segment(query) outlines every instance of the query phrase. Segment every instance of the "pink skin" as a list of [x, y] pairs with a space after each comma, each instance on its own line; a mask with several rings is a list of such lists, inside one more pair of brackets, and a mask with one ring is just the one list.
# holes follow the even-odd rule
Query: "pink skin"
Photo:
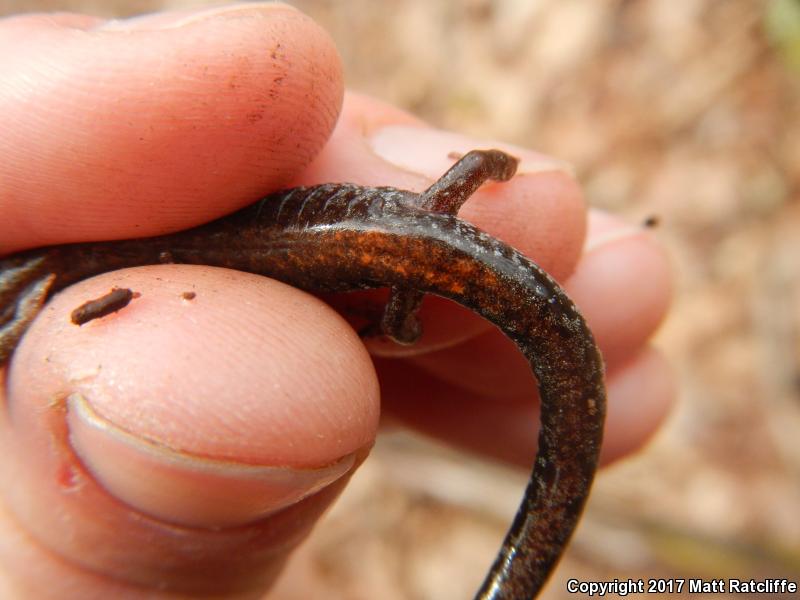
[[[375, 343], [377, 370], [349, 325], [323, 302], [290, 287], [244, 273], [202, 267], [156, 266], [112, 273], [75, 285], [53, 299], [25, 338], [8, 370], [0, 428], [0, 561], [7, 596], [45, 598], [169, 598], [169, 593], [152, 591], [164, 583], [198, 593], [212, 589], [231, 599], [257, 597], [269, 586], [285, 558], [339, 492], [367, 452], [378, 429], [378, 380], [386, 413], [451, 442], [528, 466], [534, 449], [532, 380], [514, 348], [479, 320], [437, 299], [426, 302], [423, 318], [428, 335], [411, 353]], [[448, 167], [447, 152], [491, 145], [433, 130], [401, 111], [362, 96], [347, 95], [336, 130], [330, 135], [342, 98], [341, 67], [329, 37], [308, 19], [282, 5], [249, 5], [211, 14], [161, 14], [124, 24], [75, 15], [31, 16], [0, 20], [0, 254], [51, 243], [139, 236], [184, 228], [226, 213], [290, 182], [350, 181], [421, 190]], [[484, 187], [460, 214], [529, 254], [561, 280], [584, 311], [604, 351], [609, 369], [610, 408], [604, 458], [612, 460], [641, 447], [664, 417], [674, 393], [666, 365], [646, 343], [667, 310], [671, 281], [665, 256], [649, 234], [604, 215], [585, 212], [579, 188], [554, 162], [526, 150], [512, 149], [528, 168], [509, 183]], [[122, 312], [79, 328], [67, 322], [70, 310], [117, 284], [143, 294]]]

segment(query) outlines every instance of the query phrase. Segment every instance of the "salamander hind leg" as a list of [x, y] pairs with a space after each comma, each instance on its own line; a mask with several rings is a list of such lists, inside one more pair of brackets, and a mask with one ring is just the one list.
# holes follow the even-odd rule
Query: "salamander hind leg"
[[5, 364], [21, 338], [46, 301], [56, 277], [54, 273], [41, 273], [43, 260], [39, 256], [25, 261], [16, 261], [12, 263], [0, 261], [0, 366]]
[[374, 338], [384, 336], [397, 343], [404, 345], [412, 345], [418, 340], [422, 332], [422, 328], [417, 315], [424, 294], [415, 290], [396, 287], [391, 287], [389, 297], [381, 312], [378, 306], [367, 315], [368, 324], [358, 331], [361, 338]]
[[516, 172], [518, 159], [502, 151], [493, 149], [491, 150], [472, 150], [458, 160], [446, 173], [419, 196], [418, 207], [434, 212], [455, 215], [466, 200], [487, 180], [504, 181], [511, 179]]

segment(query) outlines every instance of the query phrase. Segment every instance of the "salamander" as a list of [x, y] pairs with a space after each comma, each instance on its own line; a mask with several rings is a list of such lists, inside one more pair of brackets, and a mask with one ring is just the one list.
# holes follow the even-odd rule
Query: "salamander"
[[[557, 563], [580, 517], [597, 467], [605, 413], [605, 389], [602, 359], [591, 333], [579, 311], [554, 280], [532, 260], [456, 216], [460, 207], [485, 180], [507, 181], [516, 173], [517, 159], [499, 150], [473, 150], [459, 159], [440, 179], [420, 194], [394, 188], [335, 183], [284, 190], [213, 222], [177, 233], [138, 239], [68, 244], [25, 251], [0, 260], [0, 366], [8, 361], [17, 343], [50, 295], [84, 278], [120, 268], [169, 262], [225, 267], [268, 276], [316, 294], [388, 287], [390, 296], [374, 331], [406, 345], [415, 342], [422, 332], [417, 315], [424, 294], [434, 294], [455, 301], [492, 322], [510, 338], [527, 359], [538, 381], [541, 406], [541, 427], [533, 470], [520, 506], [488, 575], [475, 597], [480, 600], [521, 600], [535, 597]], [[81, 307], [83, 323], [110, 313], [109, 301]]]

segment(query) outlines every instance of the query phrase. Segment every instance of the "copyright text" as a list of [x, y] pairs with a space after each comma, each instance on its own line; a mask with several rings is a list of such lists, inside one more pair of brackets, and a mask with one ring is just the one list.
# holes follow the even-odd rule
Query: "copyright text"
[[776, 594], [797, 593], [798, 583], [787, 579], [765, 579], [761, 580], [745, 579], [693, 579], [665, 578], [663, 579], [633, 579], [605, 581], [583, 581], [576, 579], [568, 579], [566, 587], [569, 594], [579, 594], [589, 597], [600, 597], [611, 596], [624, 597], [630, 594], [678, 594], [685, 592], [693, 594], [715, 593], [713, 594], [726, 593], [732, 595], [741, 593], [748, 594], [763, 594], [771, 596]]

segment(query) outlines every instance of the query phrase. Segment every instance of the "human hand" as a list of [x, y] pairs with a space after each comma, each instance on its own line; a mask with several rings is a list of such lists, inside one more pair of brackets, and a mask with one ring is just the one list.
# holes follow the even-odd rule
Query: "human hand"
[[[264, 278], [212, 268], [166, 265], [109, 273], [69, 288], [54, 299], [29, 332], [9, 368], [2, 428], [0, 534], [5, 585], [10, 597], [171, 597], [169, 590], [254, 598], [267, 588], [289, 552], [339, 492], [370, 447], [378, 424], [378, 379], [362, 344], [338, 315], [314, 297]], [[341, 71], [331, 41], [306, 18], [281, 5], [247, 5], [192, 17], [165, 14], [104, 26], [100, 19], [70, 15], [24, 17], [0, 21], [0, 103], [4, 134], [0, 141], [0, 253], [53, 243], [151, 235], [181, 229], [215, 218], [285, 185], [341, 180], [421, 190], [448, 167], [447, 153], [488, 145], [431, 130], [404, 113], [360, 96], [348, 96], [334, 136], [308, 167], [333, 128], [341, 96]], [[520, 249], [561, 280], [574, 270], [567, 287], [590, 321], [609, 364], [610, 408], [606, 452], [611, 459], [638, 446], [656, 426], [672, 393], [661, 362], [644, 344], [665, 311], [669, 279], [662, 254], [645, 233], [596, 214], [590, 218], [590, 251], [581, 257], [585, 217], [576, 183], [549, 159], [514, 149], [523, 158], [522, 173], [507, 184], [482, 189], [460, 214]], [[520, 463], [531, 463], [535, 441], [531, 378], [515, 350], [478, 320], [433, 299], [422, 314], [427, 334], [406, 360], [378, 359], [377, 365], [387, 412], [439, 436]], [[76, 328], [67, 322], [71, 309], [117, 284], [142, 292], [142, 297], [103, 327]], [[189, 319], [178, 297], [187, 288], [199, 292]], [[383, 355], [401, 351], [370, 343]]]

